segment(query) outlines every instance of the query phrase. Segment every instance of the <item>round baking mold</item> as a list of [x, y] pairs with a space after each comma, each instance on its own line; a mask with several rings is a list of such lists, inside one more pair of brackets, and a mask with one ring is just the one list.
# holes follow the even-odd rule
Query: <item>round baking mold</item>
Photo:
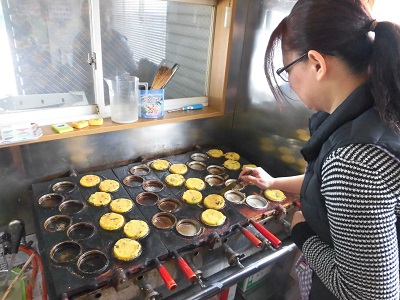
[[52, 186], [52, 190], [57, 193], [71, 193], [76, 187], [77, 186], [76, 183], [69, 181], [63, 181], [56, 183]]
[[190, 219], [182, 219], [176, 223], [175, 227], [178, 233], [186, 237], [192, 237], [197, 236], [201, 233], [203, 228], [200, 223], [196, 220]]
[[86, 208], [86, 204], [84, 202], [77, 200], [69, 200], [62, 202], [59, 206], [59, 211], [64, 214], [71, 215], [76, 214], [80, 212], [84, 209]]
[[152, 217], [151, 221], [154, 226], [160, 229], [169, 229], [174, 227], [177, 221], [176, 217], [173, 214], [165, 212], [160, 212], [162, 213], [158, 213]]
[[130, 173], [133, 175], [140, 176], [144, 176], [149, 174], [150, 173], [150, 169], [147, 165], [141, 164], [143, 165], [132, 166], [134, 167], [130, 168]]
[[156, 204], [159, 199], [158, 195], [154, 193], [150, 192], [143, 192], [136, 196], [136, 201], [139, 205], [146, 206], [151, 206], [156, 205]]
[[86, 222], [80, 222], [70, 226], [67, 231], [67, 236], [72, 240], [84, 240], [89, 238], [93, 236], [96, 230], [95, 226], [93, 224]]
[[256, 195], [251, 195], [246, 197], [245, 201], [247, 205], [254, 209], [262, 209], [267, 208], [269, 201], [264, 198], [260, 196]]
[[150, 192], [159, 192], [163, 190], [165, 186], [161, 181], [155, 180], [150, 180], [143, 182], [142, 186], [145, 191]]
[[57, 206], [65, 200], [65, 197], [62, 195], [58, 193], [48, 193], [50, 194], [46, 194], [40, 197], [38, 203], [43, 207], [55, 207]]
[[77, 265], [78, 269], [83, 273], [88, 274], [97, 274], [102, 272], [106, 269], [109, 264], [109, 261], [107, 257], [102, 251], [96, 250], [91, 250], [84, 253], [78, 258]]
[[173, 213], [180, 210], [181, 206], [181, 204], [179, 200], [174, 198], [163, 198], [157, 202], [157, 206], [161, 211], [166, 212]]
[[205, 154], [201, 153], [192, 153], [194, 154], [190, 154], [192, 155], [190, 156], [192, 160], [196, 161], [203, 162], [207, 161], [209, 157]]
[[47, 231], [54, 232], [58, 232], [67, 230], [67, 228], [71, 225], [72, 221], [70, 217], [69, 216], [61, 215], [56, 215], [49, 218], [44, 222], [44, 226]]
[[59, 264], [66, 263], [76, 260], [77, 257], [81, 254], [82, 250], [81, 245], [73, 241], [66, 241], [58, 244], [52, 247], [50, 251], [50, 256], [51, 258], [54, 262]]

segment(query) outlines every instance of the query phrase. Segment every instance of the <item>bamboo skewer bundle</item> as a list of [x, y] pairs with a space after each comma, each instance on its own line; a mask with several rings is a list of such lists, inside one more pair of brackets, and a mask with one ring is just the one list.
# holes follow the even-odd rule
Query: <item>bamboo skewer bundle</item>
[[154, 78], [151, 87], [152, 90], [161, 89], [167, 81], [168, 81], [172, 74], [172, 69], [166, 66], [160, 66], [156, 73]]

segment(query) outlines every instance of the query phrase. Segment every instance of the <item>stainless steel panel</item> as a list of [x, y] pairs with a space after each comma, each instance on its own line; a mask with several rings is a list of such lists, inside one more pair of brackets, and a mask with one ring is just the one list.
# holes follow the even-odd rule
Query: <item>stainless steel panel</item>
[[[291, 105], [280, 110], [272, 95], [267, 83], [264, 71], [264, 56], [269, 37], [272, 31], [281, 19], [288, 14], [295, 1], [287, 0], [283, 1], [273, 0], [261, 1], [260, 0], [247, 1], [249, 5], [245, 25], [245, 33], [243, 41], [243, 50], [235, 103], [236, 103], [232, 133], [232, 143], [235, 149], [249, 160], [264, 168], [274, 176], [293, 175], [303, 171], [305, 163], [299, 152], [305, 141], [309, 117], [312, 112], [304, 108], [302, 102], [290, 101]], [[237, 58], [231, 57], [231, 66], [237, 62]], [[241, 25], [244, 20], [240, 20]]]

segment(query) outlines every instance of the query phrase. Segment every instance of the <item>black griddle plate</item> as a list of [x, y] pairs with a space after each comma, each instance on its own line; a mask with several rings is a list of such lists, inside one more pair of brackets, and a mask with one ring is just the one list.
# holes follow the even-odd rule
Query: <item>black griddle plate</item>
[[[59, 298], [64, 292], [68, 295], [74, 295], [106, 285], [112, 284], [115, 268], [122, 268], [128, 276], [145, 269], [154, 258], [168, 258], [172, 251], [186, 251], [208, 243], [213, 235], [228, 236], [239, 224], [244, 226], [250, 215], [263, 213], [250, 209], [250, 214], [245, 212], [250, 208], [241, 205], [237, 205], [226, 201], [226, 205], [221, 211], [228, 218], [222, 226], [208, 226], [200, 221], [200, 215], [206, 209], [201, 205], [191, 205], [182, 201], [182, 195], [186, 190], [186, 186], [176, 187], [169, 187], [165, 182], [165, 177], [170, 174], [169, 170], [163, 171], [157, 171], [151, 168], [151, 160], [142, 163], [130, 164], [122, 167], [95, 172], [80, 174], [76, 177], [68, 177], [33, 185], [34, 210], [37, 236], [41, 255], [45, 266], [46, 279], [49, 284], [50, 295]], [[63, 264], [53, 262], [49, 255], [50, 251], [55, 244], [70, 240], [65, 231], [49, 232], [44, 227], [44, 223], [50, 217], [63, 214], [55, 207], [43, 207], [38, 203], [38, 199], [45, 194], [52, 193], [52, 186], [61, 181], [72, 181], [76, 183], [76, 187], [71, 193], [62, 193], [66, 201], [71, 199], [81, 201], [86, 204], [85, 209], [77, 213], [69, 215], [72, 224], [83, 222], [94, 224], [96, 229], [95, 234], [87, 240], [79, 241], [83, 252], [95, 249], [105, 253], [109, 261], [108, 266], [99, 273], [91, 274], [83, 274], [76, 266], [76, 260]], [[112, 199], [121, 198], [128, 198], [134, 201], [134, 207], [131, 211], [124, 214], [125, 220], [138, 219], [146, 221], [150, 228], [150, 234], [138, 242], [142, 243], [143, 251], [141, 256], [131, 262], [121, 262], [113, 257], [112, 248], [115, 242], [124, 235], [122, 230], [112, 231], [103, 230], [98, 224], [100, 217], [105, 213], [110, 212], [109, 206], [101, 207], [95, 207], [86, 202], [92, 193], [99, 191], [98, 187], [87, 188], [80, 186], [79, 181], [81, 177], [88, 174], [95, 174], [105, 179], [111, 179], [118, 180], [120, 184], [119, 190], [111, 194]], [[165, 184], [165, 189], [155, 193], [159, 199], [170, 198], [178, 199], [182, 208], [174, 214], [178, 221], [184, 219], [195, 219], [204, 227], [199, 235], [192, 237], [183, 236], [176, 231], [175, 227], [170, 229], [159, 229], [152, 224], [151, 220], [154, 215], [160, 212], [157, 205], [147, 206], [140, 205], [136, 201], [136, 196], [145, 191], [142, 186], [132, 187], [127, 186], [123, 183], [123, 179], [131, 174], [130, 168], [144, 163], [150, 167], [150, 173], [142, 176], [144, 181], [153, 180], [158, 180]], [[176, 155], [159, 158], [167, 160], [172, 164], [177, 163], [183, 163], [187, 164], [192, 161], [191, 155], [195, 153], [206, 153], [209, 148]], [[189, 172], [183, 175], [186, 179], [191, 178], [200, 178], [204, 180], [206, 176], [210, 175], [207, 170], [193, 170], [189, 168]], [[211, 186], [206, 183], [206, 188], [201, 191], [203, 199], [210, 194], [217, 193], [226, 185], [218, 186]], [[210, 157], [202, 162], [208, 165], [223, 165], [226, 157], [216, 158]], [[236, 171], [225, 170], [224, 179], [237, 179], [241, 169]], [[246, 193], [259, 193], [252, 187], [248, 187]], [[213, 147], [221, 150], [225, 153], [230, 150], [225, 147]], [[245, 160], [240, 158], [241, 165], [249, 163]]]
[[[168, 250], [181, 252], [198, 247], [209, 242], [210, 238], [215, 234], [222, 236], [229, 234], [238, 223], [242, 225], [248, 220], [234, 208], [230, 202], [226, 201], [226, 205], [221, 211], [227, 218], [225, 223], [220, 226], [209, 226], [203, 223], [200, 216], [202, 212], [206, 209], [201, 203], [197, 205], [186, 204], [182, 199], [182, 195], [187, 189], [184, 185], [177, 187], [168, 186], [165, 180], [166, 176], [171, 174], [169, 170], [161, 171], [151, 168], [152, 159], [151, 161], [133, 164], [112, 169], [120, 181], [130, 174], [129, 170], [133, 167], [141, 164], [145, 164], [150, 167], [150, 174], [143, 176], [144, 180], [156, 179], [165, 184], [165, 188], [161, 191], [156, 193], [160, 199], [167, 198], [174, 198], [179, 200], [182, 208], [174, 214], [178, 221], [185, 219], [190, 219], [197, 220], [203, 228], [201, 234], [191, 237], [187, 237], [180, 234], [176, 231], [175, 227], [170, 229], [160, 229], [151, 224]], [[192, 161], [191, 156], [194, 153], [201, 153], [198, 151], [193, 151], [184, 154], [172, 156], [162, 157], [171, 164], [180, 163], [187, 164]], [[153, 216], [160, 212], [156, 205], [150, 206], [144, 206], [136, 203], [150, 225]], [[193, 170], [188, 167], [188, 172], [182, 175], [186, 178], [201, 178], [204, 182], [206, 176], [210, 175], [207, 170]], [[206, 183], [206, 188], [200, 191], [203, 196], [203, 200], [207, 195], [216, 194], [225, 186], [211, 186]], [[136, 199], [137, 195], [146, 191], [141, 187], [132, 187], [124, 186], [132, 199]], [[221, 166], [226, 159], [224, 157], [217, 159], [210, 158], [203, 162], [207, 165], [217, 165]], [[234, 171], [226, 170], [227, 178], [237, 178], [241, 171]], [[241, 163], [248, 163], [242, 159]]]
[[[133, 274], [146, 268], [152, 258], [168, 255], [168, 251], [163, 245], [160, 239], [151, 226], [149, 226], [151, 230], [148, 236], [139, 240], [142, 246], [142, 254], [137, 258], [129, 262], [118, 261], [113, 255], [113, 245], [120, 238], [125, 237], [122, 229], [114, 231], [107, 231], [98, 226], [100, 217], [104, 214], [110, 212], [109, 206], [99, 207], [92, 206], [87, 200], [92, 193], [99, 191], [98, 187], [87, 188], [80, 186], [79, 179], [86, 174], [82, 174], [77, 177], [60, 178], [51, 182], [35, 184], [33, 185], [34, 203], [34, 208], [40, 253], [46, 269], [46, 279], [55, 298], [59, 298], [64, 292], [68, 295], [74, 295], [80, 292], [94, 289], [100, 286], [112, 283], [115, 268], [122, 268], [126, 274]], [[82, 248], [82, 253], [92, 250], [98, 250], [105, 254], [110, 263], [102, 272], [90, 274], [81, 271], [77, 266], [77, 260], [62, 264], [54, 262], [50, 256], [51, 249], [59, 243], [71, 240], [67, 235], [67, 231], [49, 232], [44, 226], [46, 220], [55, 215], [62, 215], [58, 207], [42, 207], [38, 202], [41, 196], [52, 192], [52, 185], [61, 181], [75, 181], [76, 189], [68, 194], [63, 194], [66, 200], [72, 199], [84, 202], [87, 208], [70, 216], [72, 225], [81, 222], [93, 224], [96, 228], [95, 233], [92, 237], [78, 242]], [[147, 221], [135, 204], [131, 211], [123, 214], [126, 222], [135, 219]], [[112, 199], [123, 198], [131, 199], [120, 182], [120, 187], [118, 191], [111, 193]], [[111, 179], [118, 180], [111, 169], [97, 172], [89, 173], [98, 175], [104, 179]]]
[[[175, 250], [181, 251], [184, 249], [196, 247], [204, 241], [204, 232], [197, 236], [193, 237], [185, 237], [181, 235], [176, 231], [175, 227], [167, 229], [162, 229], [155, 227], [152, 223], [153, 216], [163, 211], [161, 211], [156, 204], [149, 206], [139, 205], [135, 198], [142, 193], [146, 192], [142, 186], [136, 187], [131, 187], [125, 186], [125, 188], [132, 199], [134, 199], [135, 203], [146, 219], [152, 228], [160, 238], [166, 247], [171, 252]], [[151, 169], [150, 173], [143, 177], [146, 181], [151, 179], [163, 182], [165, 185], [164, 189], [159, 192], [155, 192], [159, 199], [160, 200], [166, 198], [173, 198], [178, 200], [181, 206], [180, 210], [173, 213], [177, 220], [177, 222], [183, 219], [195, 219], [197, 214], [201, 211], [201, 208], [196, 205], [189, 205], [182, 201], [171, 189], [165, 182], [158, 177], [153, 169]], [[129, 170], [137, 164], [132, 164], [130, 165], [113, 169], [113, 171], [119, 179], [121, 181], [130, 174]], [[158, 171], [158, 173], [163, 174], [170, 171]]]

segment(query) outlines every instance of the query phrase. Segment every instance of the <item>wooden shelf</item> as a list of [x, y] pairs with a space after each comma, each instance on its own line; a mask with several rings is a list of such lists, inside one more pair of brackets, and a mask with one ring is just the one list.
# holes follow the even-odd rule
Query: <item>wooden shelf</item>
[[55, 132], [51, 127], [51, 125], [41, 126], [43, 136], [35, 140], [18, 143], [9, 144], [0, 146], [2, 148], [42, 142], [89, 135], [116, 131], [136, 128], [171, 123], [180, 122], [213, 117], [222, 116], [223, 113], [211, 107], [205, 107], [199, 110], [170, 112], [172, 113], [165, 112], [164, 118], [154, 119], [145, 119], [139, 118], [137, 122], [125, 124], [114, 123], [110, 118], [105, 118], [102, 126], [90, 126], [80, 129], [74, 129], [74, 131], [60, 134]]

